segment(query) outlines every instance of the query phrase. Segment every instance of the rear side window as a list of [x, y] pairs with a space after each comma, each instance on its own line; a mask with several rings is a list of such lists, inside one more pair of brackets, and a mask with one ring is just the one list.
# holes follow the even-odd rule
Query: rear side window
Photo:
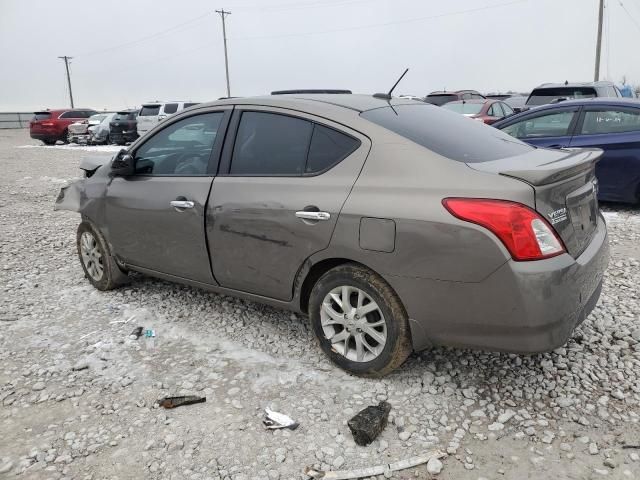
[[254, 175], [259, 176], [302, 175], [304, 171], [309, 144], [313, 128], [313, 123], [302, 119], [278, 114], [259, 112], [243, 112], [240, 121], [234, 147], [230, 171], [230, 175]]
[[447, 103], [458, 100], [457, 95], [447, 94], [442, 95], [438, 94], [436, 95], [429, 95], [425, 98], [425, 102], [429, 103], [434, 105], [441, 106]]
[[139, 116], [157, 116], [159, 113], [160, 109], [160, 105], [152, 105], [148, 106], [143, 106], [139, 114]]
[[347, 135], [332, 129], [316, 124], [314, 128], [305, 169], [305, 173], [310, 174], [322, 172], [330, 168], [338, 163], [349, 155], [359, 147], [360, 141]]
[[378, 108], [360, 113], [362, 117], [402, 136], [436, 153], [453, 160], [468, 163], [484, 162], [524, 154], [531, 151], [532, 147], [494, 128], [444, 109], [435, 108], [430, 105], [402, 105], [398, 106]]
[[61, 114], [59, 118], [63, 119], [68, 118], [88, 118], [86, 117], [88, 116], [84, 115], [84, 112], [78, 111], [69, 111]]
[[626, 109], [620, 109], [618, 110], [612, 109], [604, 111], [589, 111], [585, 112], [585, 116], [581, 131], [582, 135], [595, 134], [607, 134], [622, 133], [640, 131], [640, 110], [635, 111]]
[[46, 120], [51, 118], [51, 113], [49, 112], [35, 112], [32, 121], [37, 121]]
[[172, 114], [177, 112], [178, 108], [178, 104], [176, 103], [170, 103], [164, 105], [164, 113], [167, 114]]
[[597, 96], [596, 90], [592, 87], [559, 87], [555, 88], [549, 88], [535, 89], [531, 94], [526, 103], [528, 105], [535, 105], [533, 106], [549, 104], [554, 100], [556, 100], [563, 98], [571, 99], [594, 98]]

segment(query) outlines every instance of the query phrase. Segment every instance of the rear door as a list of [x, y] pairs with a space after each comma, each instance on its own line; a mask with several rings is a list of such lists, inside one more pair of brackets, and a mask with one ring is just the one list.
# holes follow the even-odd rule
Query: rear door
[[204, 229], [206, 205], [218, 162], [222, 142], [230, 114], [230, 108], [219, 108], [208, 112], [181, 118], [176, 121], [167, 120], [167, 125], [148, 138], [131, 152], [135, 159], [135, 174], [128, 177], [114, 177], [107, 189], [105, 213], [108, 227], [108, 235], [117, 256], [127, 264], [208, 284], [215, 283], [211, 270]]
[[220, 172], [214, 181], [208, 211], [207, 230], [215, 278], [222, 286], [281, 300], [292, 299], [295, 275], [308, 257], [328, 246], [340, 211], [363, 165], [370, 148], [370, 142], [366, 137], [343, 126], [302, 113], [273, 108], [247, 106], [236, 108], [225, 147]]
[[538, 147], [551, 148], [562, 148], [569, 147], [578, 119], [578, 115], [581, 107], [575, 105], [574, 107], [547, 109], [536, 112], [535, 111], [519, 119], [515, 119], [506, 126], [501, 126], [500, 129], [512, 136]]
[[596, 166], [596, 173], [599, 183], [599, 198], [603, 200], [636, 203], [640, 198], [640, 108], [612, 106], [586, 106], [581, 115], [576, 134], [571, 141], [571, 147], [594, 147], [601, 148], [604, 152], [603, 156]]

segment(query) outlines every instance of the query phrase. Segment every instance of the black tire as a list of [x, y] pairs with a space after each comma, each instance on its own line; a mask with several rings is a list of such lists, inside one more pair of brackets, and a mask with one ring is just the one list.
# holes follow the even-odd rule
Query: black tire
[[69, 142], [68, 135], [68, 131], [66, 128], [63, 132], [62, 136], [59, 140], [63, 142], [63, 144], [68, 144]]
[[46, 140], [42, 140], [42, 142], [46, 145], [54, 145], [56, 144], [56, 140], [52, 140], [48, 139]]
[[[402, 365], [412, 351], [412, 346], [407, 313], [398, 296], [385, 280], [374, 272], [360, 265], [351, 263], [339, 266], [327, 272], [317, 281], [312, 290], [309, 301], [309, 315], [314, 332], [321, 348], [333, 363], [349, 373], [365, 377], [382, 377]], [[332, 290], [343, 286], [354, 287], [361, 290], [377, 304], [386, 324], [386, 342], [380, 353], [374, 358], [369, 361], [357, 361], [351, 360], [335, 349], [323, 330], [321, 315], [321, 311], [323, 300]], [[353, 340], [347, 339], [347, 345]]]
[[[83, 221], [79, 226], [77, 232], [77, 250], [80, 262], [84, 271], [85, 276], [96, 289], [104, 291], [111, 290], [128, 282], [129, 276], [120, 269], [115, 260], [111, 254], [107, 243], [100, 231], [92, 227], [90, 223]], [[89, 259], [83, 255], [83, 234], [87, 234], [87, 240], [90, 236], [94, 242], [95, 250], [100, 257], [97, 263], [99, 264], [98, 271], [102, 269], [102, 274], [98, 276], [96, 270], [92, 269], [91, 263], [96, 261], [98, 257], [94, 256]]]

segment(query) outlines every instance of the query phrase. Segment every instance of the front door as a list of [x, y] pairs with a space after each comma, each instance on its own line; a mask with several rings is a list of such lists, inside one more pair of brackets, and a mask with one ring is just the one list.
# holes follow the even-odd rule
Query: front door
[[235, 110], [219, 174], [214, 181], [208, 212], [213, 221], [207, 226], [215, 278], [221, 286], [281, 300], [291, 300], [295, 275], [309, 256], [328, 246], [340, 211], [362, 167], [370, 148], [369, 139], [357, 133], [324, 120], [320, 123], [312, 116], [284, 110], [255, 107]]
[[115, 177], [107, 188], [105, 215], [109, 229], [108, 236], [118, 257], [128, 264], [183, 278], [211, 284], [215, 283], [211, 271], [204, 230], [206, 205], [217, 166], [220, 149], [230, 110], [222, 110], [192, 115], [171, 122], [131, 152], [135, 160], [135, 174], [127, 177]]
[[635, 203], [639, 200], [640, 190], [640, 108], [620, 106], [591, 106], [585, 108], [576, 134], [571, 141], [571, 147], [600, 148], [604, 151], [602, 158], [596, 165], [596, 174], [599, 184], [599, 196], [600, 200]]

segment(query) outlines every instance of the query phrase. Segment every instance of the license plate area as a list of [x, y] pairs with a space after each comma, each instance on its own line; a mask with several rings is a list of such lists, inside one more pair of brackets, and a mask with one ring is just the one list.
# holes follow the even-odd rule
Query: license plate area
[[566, 201], [566, 205], [570, 215], [575, 237], [582, 250], [586, 245], [590, 239], [597, 225], [598, 206], [597, 197], [597, 189], [594, 181], [590, 181], [579, 189], [567, 195]]

